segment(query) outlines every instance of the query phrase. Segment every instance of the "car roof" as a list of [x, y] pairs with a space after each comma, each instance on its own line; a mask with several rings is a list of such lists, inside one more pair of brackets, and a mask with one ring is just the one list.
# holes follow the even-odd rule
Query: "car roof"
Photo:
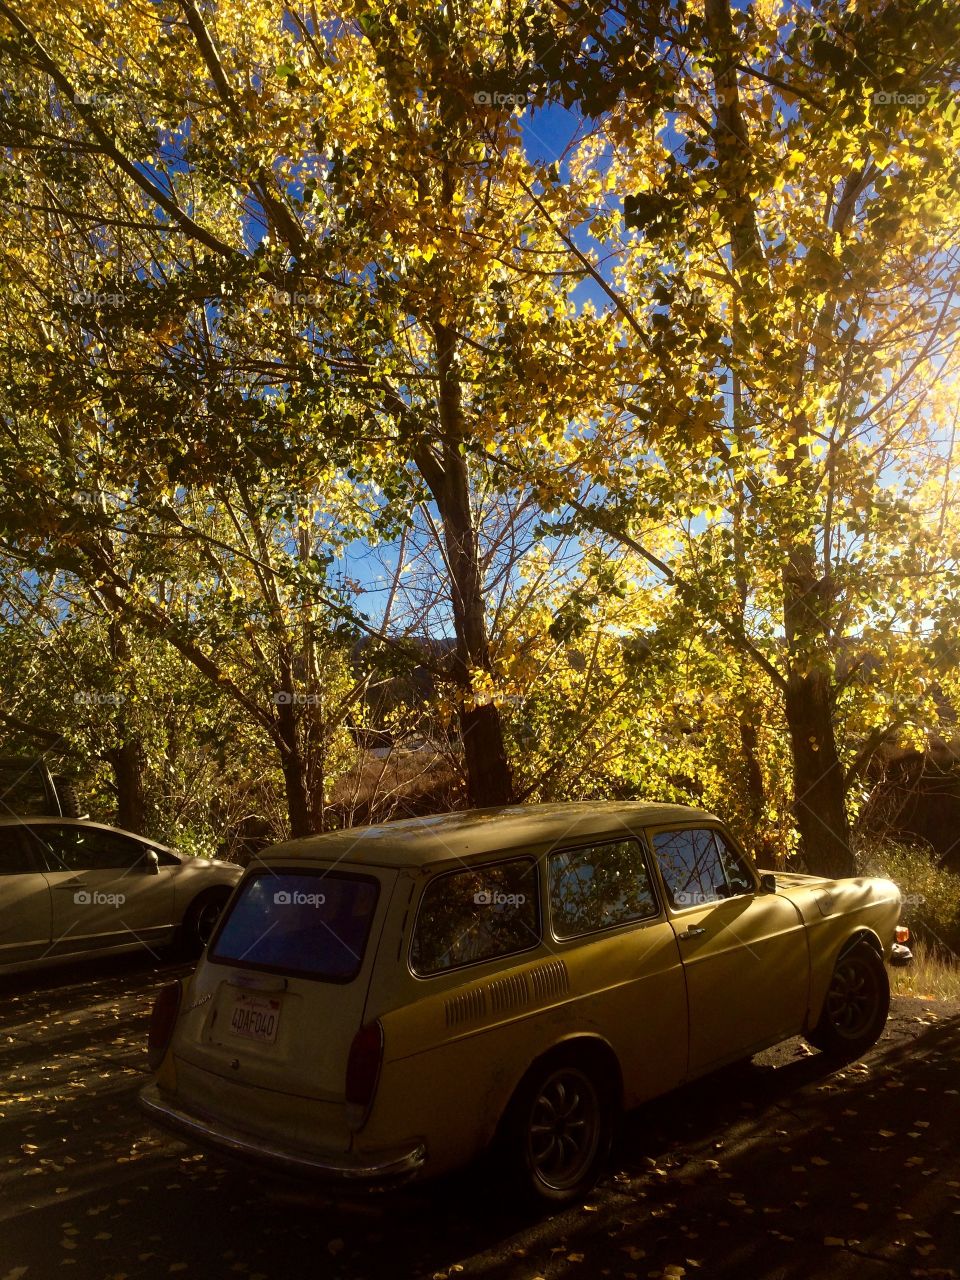
[[491, 854], [552, 845], [582, 837], [628, 835], [644, 827], [695, 820], [715, 822], [719, 819], [703, 810], [681, 805], [650, 802], [572, 802], [485, 808], [401, 820], [373, 826], [359, 827], [284, 842], [262, 851], [253, 862], [279, 863], [296, 859], [402, 868], [412, 868], [481, 858]]
[[12, 826], [69, 825], [107, 831], [136, 840], [159, 850], [182, 857], [176, 850], [152, 838], [91, 820], [52, 815], [1, 815], [0, 826]]

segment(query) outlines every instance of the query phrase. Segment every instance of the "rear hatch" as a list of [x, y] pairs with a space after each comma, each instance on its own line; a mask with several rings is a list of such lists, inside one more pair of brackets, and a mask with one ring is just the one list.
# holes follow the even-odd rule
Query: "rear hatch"
[[246, 876], [220, 923], [186, 997], [174, 1044], [178, 1097], [187, 1105], [242, 1129], [289, 1140], [292, 1133], [305, 1146], [344, 1149], [350, 1144], [343, 1101], [349, 1047], [362, 1022], [371, 973], [396, 874], [388, 869], [298, 865], [262, 868]]

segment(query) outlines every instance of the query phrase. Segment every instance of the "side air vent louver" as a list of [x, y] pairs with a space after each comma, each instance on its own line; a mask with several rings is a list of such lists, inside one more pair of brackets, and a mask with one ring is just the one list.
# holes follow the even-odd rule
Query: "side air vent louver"
[[509, 975], [460, 993], [447, 999], [444, 1005], [446, 1027], [482, 1022], [490, 1015], [500, 1015], [533, 1004], [544, 1004], [568, 994], [569, 981], [566, 967], [562, 960], [553, 960], [538, 965], [528, 971]]
[[468, 1022], [479, 1021], [485, 1017], [487, 1009], [486, 997], [483, 988], [478, 988], [458, 994], [445, 1002], [445, 1020], [448, 1027]]
[[540, 964], [528, 972], [535, 1000], [539, 1002], [545, 1002], [566, 995], [569, 989], [569, 982], [567, 970], [563, 961], [558, 959]]
[[530, 989], [524, 974], [514, 974], [491, 982], [487, 989], [489, 993], [492, 1012], [501, 1013], [530, 1003]]

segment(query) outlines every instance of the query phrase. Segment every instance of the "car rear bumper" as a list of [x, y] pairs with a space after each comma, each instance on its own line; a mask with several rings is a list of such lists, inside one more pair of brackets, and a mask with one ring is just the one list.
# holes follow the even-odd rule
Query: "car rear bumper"
[[153, 1083], [142, 1088], [138, 1098], [141, 1109], [160, 1126], [205, 1148], [282, 1174], [300, 1176], [337, 1185], [371, 1188], [398, 1184], [418, 1175], [426, 1160], [426, 1147], [422, 1142], [401, 1150], [378, 1153], [313, 1154], [279, 1147], [198, 1113], [191, 1113], [176, 1105]]

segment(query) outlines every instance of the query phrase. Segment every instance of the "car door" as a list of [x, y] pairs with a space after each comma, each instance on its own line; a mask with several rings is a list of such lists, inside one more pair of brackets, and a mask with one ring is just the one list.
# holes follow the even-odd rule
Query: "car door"
[[720, 829], [706, 826], [654, 830], [651, 839], [683, 963], [689, 1011], [689, 1075], [696, 1075], [801, 1031], [810, 991], [808, 946], [801, 915], [790, 899], [760, 890], [757, 876], [730, 838]]
[[545, 862], [547, 896], [553, 945], [570, 972], [570, 992], [582, 994], [582, 1008], [573, 1025], [591, 1025], [614, 1047], [621, 1065], [626, 1105], [631, 1106], [675, 1087], [683, 1078], [686, 1069], [688, 1032], [684, 978], [676, 936], [660, 902], [640, 838], [601, 838], [548, 853]]
[[172, 875], [169, 867], [159, 867], [148, 855], [148, 847], [132, 836], [88, 823], [35, 823], [30, 830], [46, 861], [45, 877], [50, 887], [52, 926], [51, 954], [63, 954], [140, 943], [147, 945], [164, 937], [172, 926], [174, 908]]
[[51, 936], [51, 894], [40, 864], [26, 837], [25, 829], [17, 822], [0, 826], [0, 966], [15, 964], [42, 957], [49, 947]]

